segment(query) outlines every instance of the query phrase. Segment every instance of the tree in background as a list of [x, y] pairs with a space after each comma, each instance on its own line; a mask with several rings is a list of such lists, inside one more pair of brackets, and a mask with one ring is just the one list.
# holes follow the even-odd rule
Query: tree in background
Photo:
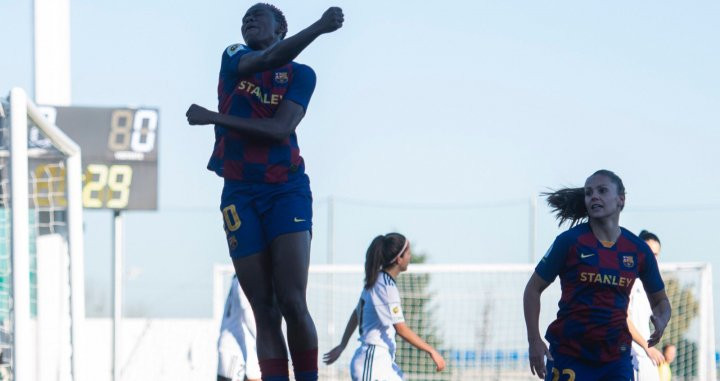
[[[429, 290], [429, 285], [431, 278], [430, 274], [426, 273], [419, 274], [415, 273], [407, 273], [400, 276], [397, 283], [401, 296], [401, 301], [406, 324], [424, 340], [439, 351], [442, 344], [433, 316], [434, 308], [431, 304], [433, 294]], [[396, 362], [411, 380], [442, 380], [449, 379], [449, 365], [444, 372], [437, 373], [435, 365], [431, 358], [425, 353], [418, 350], [403, 340], [399, 338], [396, 355]], [[426, 255], [413, 253], [411, 264], [426, 263]]]
[[661, 343], [656, 346], [660, 349], [667, 344], [672, 344], [676, 346], [677, 350], [677, 355], [675, 360], [671, 366], [673, 374], [682, 377], [691, 377], [696, 376], [697, 372], [698, 362], [697, 343], [690, 341], [686, 336], [688, 330], [692, 322], [698, 314], [699, 304], [692, 291], [692, 285], [681, 285], [677, 278], [668, 276], [665, 280], [665, 289], [672, 307], [672, 316], [664, 333]]

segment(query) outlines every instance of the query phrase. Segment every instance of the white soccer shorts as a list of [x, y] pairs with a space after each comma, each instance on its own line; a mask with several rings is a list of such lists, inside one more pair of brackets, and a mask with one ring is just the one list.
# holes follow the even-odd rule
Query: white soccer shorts
[[253, 362], [246, 364], [242, 349], [238, 343], [236, 337], [227, 331], [223, 331], [220, 336], [218, 347], [218, 360], [217, 375], [236, 381], [243, 381], [246, 375], [248, 379], [261, 379], [261, 374], [255, 353], [248, 353], [248, 360]]
[[658, 367], [654, 365], [652, 361], [649, 357], [645, 356], [633, 356], [633, 365], [635, 372], [635, 381], [659, 381], [659, 374]]
[[353, 381], [403, 381], [403, 374], [398, 365], [394, 362], [393, 357], [387, 348], [373, 345], [363, 344], [356, 351], [351, 361], [350, 366], [351, 376]]

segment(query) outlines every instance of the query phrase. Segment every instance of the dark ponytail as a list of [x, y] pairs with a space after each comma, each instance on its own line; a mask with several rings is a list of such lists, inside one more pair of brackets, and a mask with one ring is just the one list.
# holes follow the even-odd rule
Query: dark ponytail
[[553, 213], [559, 221], [559, 227], [566, 221], [570, 221], [573, 226], [584, 220], [588, 216], [586, 207], [584, 201], [585, 193], [584, 188], [566, 188], [551, 192], [545, 192], [540, 195], [547, 197], [547, 203], [551, 208]]
[[403, 251], [407, 240], [402, 234], [396, 233], [390, 233], [385, 235], [381, 235], [374, 238], [367, 250], [365, 264], [365, 283], [364, 287], [368, 289], [372, 288], [377, 280], [380, 270], [388, 267], [395, 263], [396, 257]]
[[[584, 202], [585, 194], [584, 186], [579, 188], [566, 188], [551, 192], [542, 193], [541, 195], [547, 197], [547, 202], [559, 221], [559, 227], [566, 221], [570, 221], [571, 227], [583, 221], [589, 216]], [[616, 185], [617, 189], [618, 195], [625, 196], [625, 188], [622, 181], [618, 175], [611, 171], [602, 169], [595, 172], [590, 176], [601, 175], [606, 176]], [[622, 205], [621, 210], [625, 207]]]

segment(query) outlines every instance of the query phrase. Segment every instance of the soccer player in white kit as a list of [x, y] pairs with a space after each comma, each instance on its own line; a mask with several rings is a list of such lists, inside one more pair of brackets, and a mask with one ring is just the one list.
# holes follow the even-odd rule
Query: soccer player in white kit
[[352, 381], [396, 381], [403, 380], [403, 373], [395, 361], [396, 344], [395, 339], [396, 333], [412, 345], [428, 353], [436, 365], [437, 372], [445, 369], [445, 361], [439, 353], [416, 334], [406, 325], [402, 311], [401, 300], [395, 280], [400, 273], [406, 271], [411, 257], [409, 242], [404, 236], [396, 232], [374, 238], [367, 251], [365, 266], [365, 285], [356, 308], [351, 315], [340, 344], [324, 355], [324, 362], [329, 365], [339, 358], [355, 328], [359, 326], [360, 344], [351, 361], [350, 368]]
[[[658, 365], [664, 362], [664, 357], [660, 351], [654, 347], [648, 347], [647, 340], [651, 334], [649, 325], [652, 314], [652, 310], [645, 292], [641, 281], [637, 279], [630, 294], [630, 299], [628, 307], [628, 327], [633, 339], [632, 348], [631, 352], [635, 374], [635, 381], [659, 381], [659, 376]], [[661, 247], [659, 239], [656, 235], [644, 230], [637, 236], [647, 243], [657, 259]]]
[[256, 349], [256, 329], [254, 316], [249, 302], [239, 286], [237, 276], [233, 275], [229, 292], [226, 302], [218, 342], [218, 358], [217, 381], [260, 381], [261, 375]]

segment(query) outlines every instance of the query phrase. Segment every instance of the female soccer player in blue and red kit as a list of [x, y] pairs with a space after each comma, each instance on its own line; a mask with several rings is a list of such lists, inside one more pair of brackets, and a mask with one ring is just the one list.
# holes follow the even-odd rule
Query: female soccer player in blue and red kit
[[207, 168], [224, 178], [221, 206], [230, 254], [240, 283], [252, 306], [257, 326], [257, 350], [263, 380], [289, 380], [288, 358], [281, 326], [282, 316], [286, 322], [289, 348], [296, 380], [318, 380], [317, 361], [318, 342], [314, 323], [307, 309], [306, 300], [311, 235], [312, 199], [309, 182], [299, 150], [295, 130], [305, 113], [315, 86], [316, 76], [311, 67], [293, 62], [294, 58], [319, 36], [339, 29], [345, 19], [340, 8], [329, 8], [318, 21], [286, 40], [287, 24], [283, 13], [274, 6], [262, 3], [251, 6], [242, 19], [242, 33], [245, 43], [231, 45], [223, 52], [218, 85], [219, 114], [193, 104], [186, 115], [190, 124], [215, 124], [215, 146]]
[[[636, 279], [642, 281], [653, 311], [652, 322], [655, 329], [647, 344], [653, 346], [659, 341], [670, 318], [671, 310], [654, 255], [646, 243], [627, 230], [619, 226], [619, 216], [625, 204], [625, 189], [621, 179], [611, 171], [601, 170], [588, 177], [583, 188], [566, 188], [547, 194], [549, 203], [561, 223], [569, 220], [574, 227], [559, 235], [536, 268], [525, 289], [524, 306], [529, 345], [529, 357], [531, 372], [548, 381], [622, 381], [633, 380], [633, 367], [631, 357], [631, 337], [626, 320], [630, 292]], [[549, 351], [541, 337], [538, 325], [541, 293], [559, 275], [562, 292], [556, 320], [548, 327], [545, 337], [550, 345]]]

